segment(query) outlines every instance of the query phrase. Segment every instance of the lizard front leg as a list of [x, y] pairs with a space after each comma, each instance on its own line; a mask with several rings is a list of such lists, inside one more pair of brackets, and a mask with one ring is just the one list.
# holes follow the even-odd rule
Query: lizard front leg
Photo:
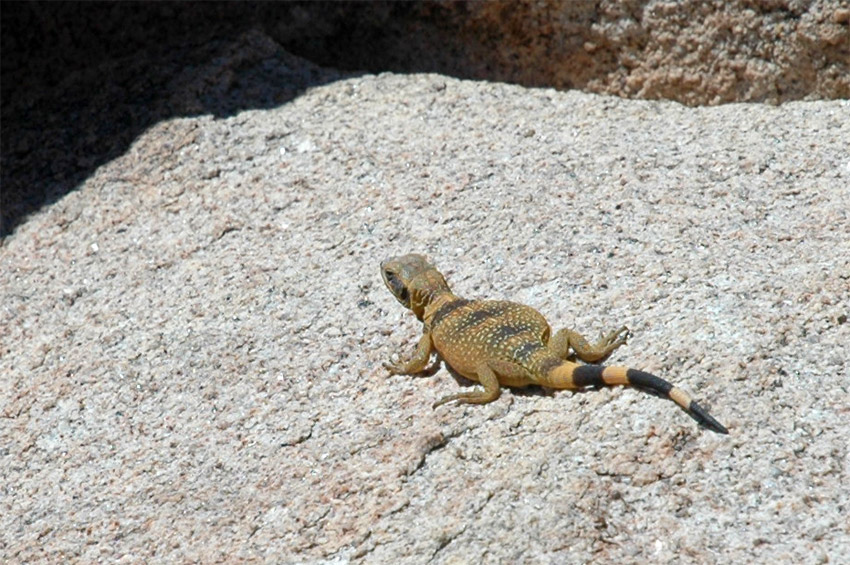
[[430, 332], [426, 332], [419, 341], [413, 356], [409, 361], [403, 363], [385, 362], [382, 365], [391, 372], [390, 373], [395, 375], [400, 374], [410, 375], [424, 371], [428, 364], [432, 350], [432, 344]]
[[595, 363], [603, 361], [616, 349], [626, 343], [629, 336], [629, 330], [624, 326], [603, 336], [593, 346], [579, 333], [566, 328], [558, 331], [549, 341], [547, 346], [554, 354], [563, 359], [570, 359], [570, 348], [578, 358], [589, 363]]

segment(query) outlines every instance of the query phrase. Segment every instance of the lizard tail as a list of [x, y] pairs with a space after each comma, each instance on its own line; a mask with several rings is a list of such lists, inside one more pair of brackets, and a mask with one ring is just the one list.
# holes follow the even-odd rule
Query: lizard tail
[[582, 365], [566, 361], [548, 371], [546, 382], [540, 382], [544, 386], [559, 389], [579, 389], [591, 386], [632, 386], [653, 391], [672, 400], [700, 424], [717, 433], [728, 434], [728, 430], [714, 418], [682, 389], [661, 378], [646, 372], [620, 366]]

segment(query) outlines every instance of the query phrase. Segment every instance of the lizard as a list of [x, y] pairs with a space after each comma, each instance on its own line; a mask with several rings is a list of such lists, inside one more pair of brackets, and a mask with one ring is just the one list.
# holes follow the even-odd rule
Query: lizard
[[485, 404], [500, 398], [501, 386], [516, 387], [538, 385], [552, 389], [582, 390], [589, 387], [630, 386], [648, 390], [673, 401], [698, 423], [713, 432], [727, 435], [729, 431], [682, 389], [653, 374], [623, 366], [599, 365], [615, 350], [626, 343], [630, 333], [626, 326], [610, 332], [593, 344], [576, 331], [564, 327], [552, 336], [550, 327], [543, 315], [530, 306], [508, 301], [463, 299], [452, 293], [444, 277], [423, 255], [409, 254], [385, 260], [380, 266], [383, 280], [394, 297], [423, 323], [423, 333], [412, 357], [406, 362], [385, 362], [384, 366], [392, 374], [411, 375], [424, 372], [434, 351], [458, 374], [482, 385], [472, 391], [448, 395], [434, 403], [433, 408], [449, 403]]

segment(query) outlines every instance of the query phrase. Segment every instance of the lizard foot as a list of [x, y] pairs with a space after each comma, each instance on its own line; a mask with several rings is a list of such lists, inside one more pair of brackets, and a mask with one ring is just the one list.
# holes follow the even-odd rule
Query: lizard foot
[[619, 347], [626, 344], [628, 339], [632, 334], [626, 326], [623, 326], [618, 329], [605, 334], [601, 335], [599, 341], [595, 344], [594, 349], [603, 350], [606, 355], [609, 354]]

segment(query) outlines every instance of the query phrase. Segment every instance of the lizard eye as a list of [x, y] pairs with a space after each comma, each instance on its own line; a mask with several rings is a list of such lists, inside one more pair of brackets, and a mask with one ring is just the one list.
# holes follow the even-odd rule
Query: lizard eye
[[401, 280], [391, 271], [384, 271], [385, 279], [392, 292], [399, 300], [401, 302], [406, 305], [409, 303], [409, 293], [407, 288]]

